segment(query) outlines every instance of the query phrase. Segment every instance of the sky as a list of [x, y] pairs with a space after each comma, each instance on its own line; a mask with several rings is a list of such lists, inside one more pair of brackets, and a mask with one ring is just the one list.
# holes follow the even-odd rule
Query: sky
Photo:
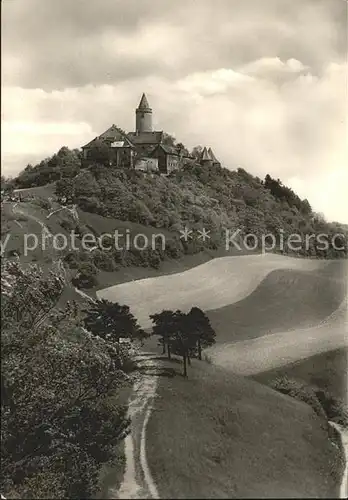
[[190, 148], [198, 144], [211, 146], [223, 165], [232, 170], [240, 166], [262, 178], [268, 173], [290, 186], [328, 219], [348, 223], [347, 32], [347, 0], [18, 0], [2, 0], [2, 174], [14, 176], [29, 163], [35, 163], [59, 150], [61, 146], [80, 147], [101, 133], [114, 123], [128, 131], [134, 130], [136, 107], [144, 91], [153, 110], [154, 129], [169, 132]]

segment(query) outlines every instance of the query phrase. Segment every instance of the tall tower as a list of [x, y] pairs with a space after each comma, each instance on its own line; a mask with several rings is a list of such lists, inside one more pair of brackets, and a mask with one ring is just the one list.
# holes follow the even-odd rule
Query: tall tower
[[152, 110], [149, 106], [145, 93], [143, 94], [138, 107], [136, 110], [136, 133], [139, 134], [143, 132], [152, 132]]
[[209, 153], [206, 147], [205, 146], [201, 154], [200, 162], [202, 166], [205, 165], [212, 166], [213, 162], [212, 158]]

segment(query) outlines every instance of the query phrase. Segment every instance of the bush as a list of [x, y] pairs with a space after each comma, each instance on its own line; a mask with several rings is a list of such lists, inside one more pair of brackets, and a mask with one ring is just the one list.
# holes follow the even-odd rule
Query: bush
[[110, 254], [105, 251], [102, 251], [98, 249], [92, 253], [92, 257], [94, 265], [99, 269], [104, 271], [111, 272], [117, 270], [117, 267], [114, 260]]
[[327, 421], [327, 416], [322, 406], [320, 401], [317, 396], [314, 389], [300, 381], [294, 379], [290, 379], [285, 376], [284, 377], [280, 377], [271, 382], [270, 386], [277, 391], [290, 396], [303, 402], [308, 404], [318, 416], [323, 418]]
[[91, 256], [90, 253], [79, 251], [71, 251], [66, 254], [64, 258], [64, 263], [65, 261], [68, 265], [70, 269], [77, 269], [81, 263], [85, 262], [89, 262], [91, 260]]
[[344, 402], [334, 397], [326, 391], [317, 388], [316, 392], [316, 396], [320, 402], [327, 416], [328, 420], [335, 422], [345, 427], [348, 427], [348, 409]]
[[183, 254], [181, 243], [176, 240], [172, 239], [168, 239], [166, 242], [165, 253], [168, 257], [175, 259], [176, 259], [180, 258]]
[[96, 279], [97, 270], [94, 264], [90, 262], [82, 262], [84, 263], [79, 263], [76, 276], [72, 280], [73, 285], [79, 288], [91, 288], [97, 285], [97, 277]]
[[151, 267], [155, 269], [159, 269], [162, 261], [160, 256], [158, 252], [156, 251], [150, 251], [149, 259], [149, 263]]
[[41, 208], [45, 210], [50, 210], [51, 208], [51, 202], [46, 199], [38, 198], [34, 198], [33, 203], [40, 207]]

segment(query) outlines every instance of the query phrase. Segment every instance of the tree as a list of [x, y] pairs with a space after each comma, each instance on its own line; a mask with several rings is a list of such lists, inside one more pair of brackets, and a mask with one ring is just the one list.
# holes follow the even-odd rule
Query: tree
[[127, 407], [117, 404], [115, 397], [125, 381], [122, 358], [106, 342], [83, 331], [77, 304], [69, 304], [62, 311], [56, 308], [64, 290], [64, 278], [58, 270], [45, 275], [35, 265], [23, 270], [18, 263], [6, 262], [2, 266], [2, 278], [1, 297], [2, 302], [1, 363], [2, 471], [0, 490], [6, 497], [33, 498], [95, 498], [101, 464], [117, 458], [116, 447], [128, 432], [129, 420], [126, 415]]
[[189, 155], [189, 151], [188, 150], [183, 143], [179, 142], [176, 146], [177, 149], [180, 154], [183, 154], [187, 156]]
[[82, 288], [91, 288], [97, 285], [97, 280], [96, 276], [97, 270], [93, 262], [87, 262], [79, 262], [76, 275], [72, 281], [73, 285]]
[[73, 197], [74, 189], [74, 185], [70, 178], [64, 178], [58, 181], [57, 182], [55, 188], [55, 193], [58, 198], [62, 198], [64, 197], [68, 199]]
[[60, 271], [51, 270], [46, 277], [42, 270], [35, 265], [31, 265], [25, 272], [21, 267], [18, 261], [5, 261], [2, 267], [1, 283], [2, 293], [2, 303], [1, 312], [2, 324], [4, 328], [11, 327], [12, 324], [18, 324], [24, 328], [35, 328], [44, 320], [51, 309], [54, 308], [63, 292], [64, 286], [64, 277]]
[[103, 299], [95, 302], [89, 309], [85, 310], [86, 315], [84, 321], [85, 327], [94, 335], [98, 336], [111, 343], [119, 343], [120, 338], [128, 338], [132, 340], [138, 339], [143, 340], [147, 335], [139, 326], [136, 319], [132, 314], [128, 306], [117, 303], [113, 303], [107, 300]]
[[205, 313], [201, 309], [197, 307], [193, 307], [187, 315], [187, 327], [191, 335], [195, 337], [197, 344], [198, 357], [200, 361], [202, 358], [202, 348], [207, 348], [215, 343], [216, 334], [210, 323], [209, 319]]
[[174, 147], [175, 145], [176, 140], [175, 137], [170, 134], [164, 132], [163, 135], [162, 144], [167, 145], [165, 146], [170, 146]]
[[187, 377], [187, 364], [191, 364], [191, 358], [190, 358], [195, 342], [195, 338], [192, 334], [190, 330], [187, 315], [178, 309], [174, 314], [174, 334], [171, 340], [171, 347], [173, 353], [181, 355], [183, 359], [183, 373], [184, 377]]
[[3, 175], [1, 175], [1, 191], [2, 191], [6, 193], [10, 193], [13, 191], [14, 187], [13, 183], [13, 179], [9, 177], [10, 178], [8, 178]]
[[163, 348], [163, 354], [166, 354], [166, 348], [169, 361], [171, 358], [171, 342], [176, 331], [175, 314], [173, 311], [167, 310], [163, 310], [161, 313], [150, 315], [150, 319], [152, 320], [154, 324], [152, 334], [160, 337], [159, 343]]
[[168, 359], [171, 359], [171, 353], [180, 355], [183, 359], [183, 375], [187, 378], [187, 363], [190, 363], [190, 354], [196, 339], [191, 335], [188, 327], [187, 316], [186, 314], [179, 310], [175, 311], [165, 310], [160, 313], [152, 315], [150, 317], [154, 323], [153, 331], [153, 335], [157, 335], [161, 337], [160, 343], [163, 347], [163, 352], [164, 354], [167, 347]]
[[196, 160], [200, 160], [203, 149], [202, 146], [198, 145], [193, 148], [191, 152], [191, 156], [193, 156]]

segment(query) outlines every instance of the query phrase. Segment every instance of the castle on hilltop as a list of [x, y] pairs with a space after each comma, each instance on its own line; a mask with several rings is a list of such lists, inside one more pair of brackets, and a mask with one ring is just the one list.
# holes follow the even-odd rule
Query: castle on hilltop
[[101, 162], [114, 166], [134, 169], [147, 172], [158, 172], [162, 174], [167, 174], [188, 164], [215, 165], [221, 165], [210, 148], [204, 147], [199, 159], [189, 154], [182, 145], [168, 144], [164, 131], [153, 131], [152, 120], [152, 112], [145, 94], [143, 94], [139, 104], [135, 111], [135, 131], [127, 133], [114, 124], [104, 132], [82, 147], [83, 152], [82, 165], [85, 167], [97, 161], [99, 154]]

